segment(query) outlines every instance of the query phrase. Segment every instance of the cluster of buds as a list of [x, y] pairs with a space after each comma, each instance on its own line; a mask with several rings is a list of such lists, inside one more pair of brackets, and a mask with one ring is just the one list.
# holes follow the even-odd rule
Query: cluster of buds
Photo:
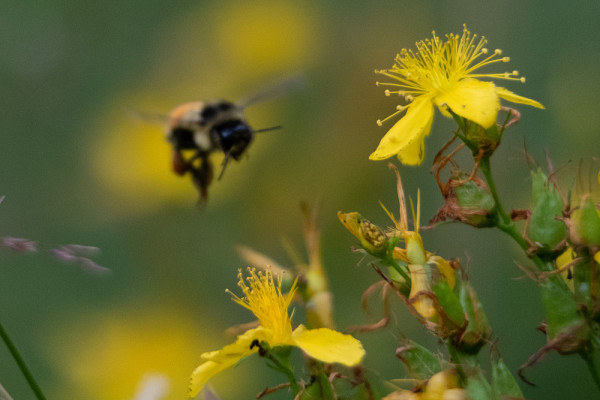
[[[363, 250], [377, 259], [379, 264], [387, 266], [387, 274], [374, 264], [376, 270], [401, 298], [418, 321], [443, 342], [450, 350], [451, 362], [442, 362], [437, 355], [412, 342], [398, 350], [397, 355], [407, 366], [417, 384], [410, 390], [399, 390], [387, 396], [386, 399], [483, 398], [474, 396], [478, 391], [491, 396], [493, 391], [481, 369], [468, 361], [475, 359], [484, 345], [490, 342], [491, 330], [477, 294], [464, 274], [458, 271], [458, 261], [449, 261], [426, 250], [419, 230], [420, 208], [418, 199], [416, 210], [412, 210], [414, 225], [413, 230], [409, 230], [406, 204], [400, 176], [396, 169], [398, 194], [400, 206], [398, 220], [384, 207], [394, 224], [393, 228], [383, 229], [356, 212], [345, 213], [339, 212], [338, 217], [343, 224], [359, 241]], [[498, 394], [520, 396], [520, 391], [505, 366], [501, 375], [507, 380], [512, 379], [509, 390], [502, 383]]]

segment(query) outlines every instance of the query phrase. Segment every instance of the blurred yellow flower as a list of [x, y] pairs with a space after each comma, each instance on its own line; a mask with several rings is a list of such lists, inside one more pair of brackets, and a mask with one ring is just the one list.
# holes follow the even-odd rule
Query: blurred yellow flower
[[[419, 165], [424, 159], [424, 139], [430, 133], [434, 112], [434, 104], [446, 117], [452, 117], [448, 110], [487, 129], [495, 123], [500, 106], [499, 98], [540, 108], [545, 108], [538, 102], [515, 94], [501, 87], [495, 86], [493, 82], [480, 81], [474, 78], [488, 78], [525, 81], [516, 71], [501, 73], [481, 74], [474, 71], [491, 64], [510, 61], [509, 57], [501, 57], [502, 51], [497, 49], [488, 57], [487, 40], [483, 36], [477, 42], [477, 35], [472, 35], [464, 25], [462, 35], [452, 34], [446, 35], [446, 41], [442, 41], [433, 31], [433, 38], [416, 43], [417, 51], [403, 49], [396, 57], [394, 66], [390, 69], [374, 71], [393, 79], [393, 83], [376, 83], [396, 88], [384, 91], [386, 95], [398, 94], [410, 103], [405, 106], [398, 106], [398, 111], [382, 121], [378, 121], [379, 125], [406, 109], [406, 114], [386, 133], [376, 150], [368, 157], [373, 160], [381, 160], [397, 155], [402, 163], [408, 165]], [[476, 60], [482, 56], [487, 56], [481, 60]]]
[[[202, 330], [193, 323], [191, 317], [182, 313], [177, 307], [155, 307], [145, 304], [134, 310], [123, 311], [114, 309], [102, 314], [91, 315], [66, 329], [63, 324], [50, 338], [51, 360], [55, 362], [67, 381], [52, 389], [51, 398], [65, 398], [97, 400], [114, 399], [133, 399], [135, 394], [153, 387], [164, 395], [160, 399], [180, 399], [185, 398], [190, 369], [197, 363], [197, 352], [201, 344], [207, 342], [197, 333]], [[204, 329], [204, 335], [211, 334]]]
[[347, 366], [352, 366], [360, 363], [365, 353], [360, 342], [352, 337], [327, 328], [314, 329], [308, 330], [301, 324], [293, 331], [288, 309], [297, 288], [295, 281], [287, 296], [281, 292], [281, 278], [276, 281], [269, 270], [256, 272], [256, 269], [249, 268], [249, 276], [246, 283], [240, 269], [238, 283], [244, 294], [243, 299], [232, 293], [234, 301], [251, 311], [257, 317], [260, 324], [257, 328], [251, 329], [240, 335], [234, 343], [226, 346], [219, 350], [202, 354], [204, 362], [192, 373], [190, 387], [190, 397], [194, 397], [202, 389], [209, 379], [224, 370], [234, 365], [242, 359], [258, 351], [256, 344], [265, 341], [272, 347], [283, 346], [293, 346], [298, 347], [311, 357], [326, 363], [340, 363]]
[[213, 40], [218, 43], [222, 58], [227, 60], [227, 63], [242, 69], [244, 74], [264, 75], [288, 71], [294, 68], [302, 68], [317, 59], [317, 53], [321, 48], [318, 38], [318, 15], [312, 12], [309, 4], [286, 1], [263, 1], [224, 3], [217, 8], [213, 22], [215, 35]]

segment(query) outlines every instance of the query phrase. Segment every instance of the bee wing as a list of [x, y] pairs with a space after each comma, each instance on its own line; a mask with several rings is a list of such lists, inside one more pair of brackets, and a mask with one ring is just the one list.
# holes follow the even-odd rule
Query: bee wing
[[269, 86], [257, 93], [240, 101], [237, 103], [239, 108], [243, 109], [258, 102], [278, 97], [289, 92], [305, 88], [307, 85], [306, 79], [302, 76], [299, 76], [291, 78], [276, 83]]
[[126, 111], [133, 117], [146, 122], [153, 124], [161, 124], [163, 125], [167, 123], [169, 119], [168, 115], [156, 113], [137, 110], [137, 109], [130, 108]]

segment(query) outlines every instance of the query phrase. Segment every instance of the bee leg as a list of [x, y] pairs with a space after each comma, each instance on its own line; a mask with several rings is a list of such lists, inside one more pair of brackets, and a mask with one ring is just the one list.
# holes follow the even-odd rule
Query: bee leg
[[205, 205], [208, 198], [208, 188], [213, 178], [213, 167], [207, 155], [203, 156], [200, 156], [200, 163], [199, 167], [194, 167], [190, 168], [192, 179], [195, 185], [199, 192], [199, 196], [198, 205], [201, 207]]
[[172, 158], [171, 163], [173, 172], [178, 175], [182, 176], [191, 169], [190, 163], [185, 160], [183, 156], [179, 150], [174, 149], [172, 153]]
[[221, 164], [221, 171], [218, 177], [218, 180], [221, 180], [228, 162], [232, 153], [228, 152], [224, 154], [226, 155], [225, 156]]

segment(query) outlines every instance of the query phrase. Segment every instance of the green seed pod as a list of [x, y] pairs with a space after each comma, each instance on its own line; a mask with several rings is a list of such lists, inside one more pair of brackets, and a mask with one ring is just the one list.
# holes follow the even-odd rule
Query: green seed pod
[[589, 198], [584, 200], [580, 208], [572, 213], [571, 219], [572, 223], [571, 235], [571, 240], [574, 244], [581, 245], [592, 248], [597, 252], [600, 247], [600, 211], [591, 199]]
[[450, 178], [443, 191], [445, 199], [445, 203], [438, 211], [436, 215], [431, 221], [431, 223], [442, 221], [451, 220], [465, 223], [474, 227], [479, 228], [495, 226], [497, 221], [496, 216], [494, 199], [489, 192], [486, 184], [480, 179], [476, 177], [468, 180], [464, 174], [459, 174]]
[[563, 216], [564, 203], [560, 194], [542, 171], [539, 168], [537, 172], [532, 172], [532, 199], [533, 203], [527, 229], [527, 235], [530, 241], [532, 241], [536, 247], [536, 252], [540, 255], [556, 256], [561, 253], [566, 245], [567, 228], [565, 222], [556, 218]]

